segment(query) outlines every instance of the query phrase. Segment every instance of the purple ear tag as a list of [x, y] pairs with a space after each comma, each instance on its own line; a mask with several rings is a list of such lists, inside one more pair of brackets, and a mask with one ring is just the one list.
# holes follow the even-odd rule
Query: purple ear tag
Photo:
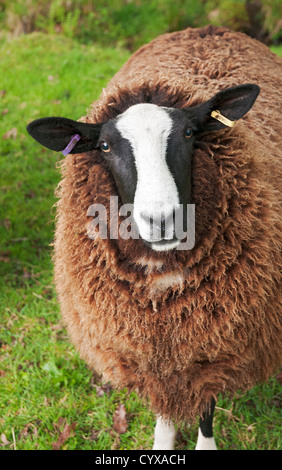
[[81, 138], [82, 137], [78, 134], [75, 134], [71, 139], [69, 143], [65, 149], [61, 151], [64, 156], [68, 155], [75, 146], [77, 143]]

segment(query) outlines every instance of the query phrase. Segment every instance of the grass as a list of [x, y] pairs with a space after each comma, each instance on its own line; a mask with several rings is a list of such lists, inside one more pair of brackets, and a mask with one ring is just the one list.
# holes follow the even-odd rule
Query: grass
[[[103, 87], [129, 56], [128, 51], [80, 44], [68, 38], [35, 33], [2, 43], [0, 51], [1, 60], [0, 105], [1, 178], [0, 185], [0, 262], [0, 447], [4, 449], [31, 450], [53, 449], [56, 442], [61, 449], [148, 449], [152, 447], [154, 416], [135, 394], [101, 387], [99, 380], [78, 356], [68, 339], [61, 320], [53, 283], [51, 256], [54, 225], [54, 190], [59, 180], [56, 164], [59, 156], [40, 147], [28, 137], [24, 127], [29, 121], [42, 116], [59, 115], [77, 119], [83, 114], [90, 103], [99, 96]], [[232, 402], [222, 399], [216, 404], [215, 427], [218, 447], [224, 449], [281, 449], [279, 426], [281, 417], [279, 405], [280, 383], [275, 377], [268, 382], [243, 395], [239, 393]], [[177, 449], [194, 449], [198, 426], [183, 426], [178, 434]], [[120, 404], [126, 405], [128, 429], [124, 434], [119, 434], [113, 427], [113, 414]]]
[[282, 57], [282, 45], [278, 45], [276, 46], [272, 46], [271, 49], [274, 53], [281, 57]]

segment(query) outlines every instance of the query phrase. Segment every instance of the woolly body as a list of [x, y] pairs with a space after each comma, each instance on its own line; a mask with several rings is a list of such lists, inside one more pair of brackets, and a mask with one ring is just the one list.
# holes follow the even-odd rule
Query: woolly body
[[87, 235], [87, 209], [94, 203], [104, 204], [109, 210], [110, 195], [118, 195], [115, 183], [105, 163], [96, 151], [67, 156], [62, 163], [62, 179], [60, 183], [54, 257], [56, 284], [63, 316], [71, 338], [83, 358], [115, 386], [138, 390], [143, 397], [148, 398], [155, 412], [178, 421], [195, 419], [219, 393], [233, 394], [237, 389], [246, 390], [269, 377], [281, 363], [281, 234], [281, 98], [282, 62], [263, 45], [242, 34], [219, 28], [206, 27], [163, 35], [137, 51], [115, 76], [89, 111], [86, 122], [104, 122], [119, 115], [133, 104], [152, 103], [162, 106], [181, 108], [203, 102], [222, 89], [243, 83], [257, 83], [261, 88], [261, 93], [251, 111], [232, 128], [203, 135], [196, 145], [194, 154], [192, 195], [196, 208], [196, 244], [191, 251], [154, 252], [140, 240], [91, 240]]

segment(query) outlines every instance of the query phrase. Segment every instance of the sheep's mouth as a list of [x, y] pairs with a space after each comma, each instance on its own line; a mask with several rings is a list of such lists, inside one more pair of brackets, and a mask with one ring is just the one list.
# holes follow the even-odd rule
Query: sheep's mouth
[[145, 244], [155, 251], [169, 251], [175, 248], [180, 244], [180, 240], [176, 238], [174, 238], [170, 240], [164, 239], [157, 241], [149, 241], [142, 239]]

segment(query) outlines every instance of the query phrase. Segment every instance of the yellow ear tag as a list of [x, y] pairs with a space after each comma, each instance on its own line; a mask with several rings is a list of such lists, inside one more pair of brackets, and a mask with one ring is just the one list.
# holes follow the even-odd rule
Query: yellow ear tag
[[236, 121], [232, 121], [227, 118], [220, 113], [220, 111], [216, 110], [215, 110], [211, 112], [211, 116], [215, 119], [216, 119], [225, 125], [229, 127], [233, 127], [234, 126]]

